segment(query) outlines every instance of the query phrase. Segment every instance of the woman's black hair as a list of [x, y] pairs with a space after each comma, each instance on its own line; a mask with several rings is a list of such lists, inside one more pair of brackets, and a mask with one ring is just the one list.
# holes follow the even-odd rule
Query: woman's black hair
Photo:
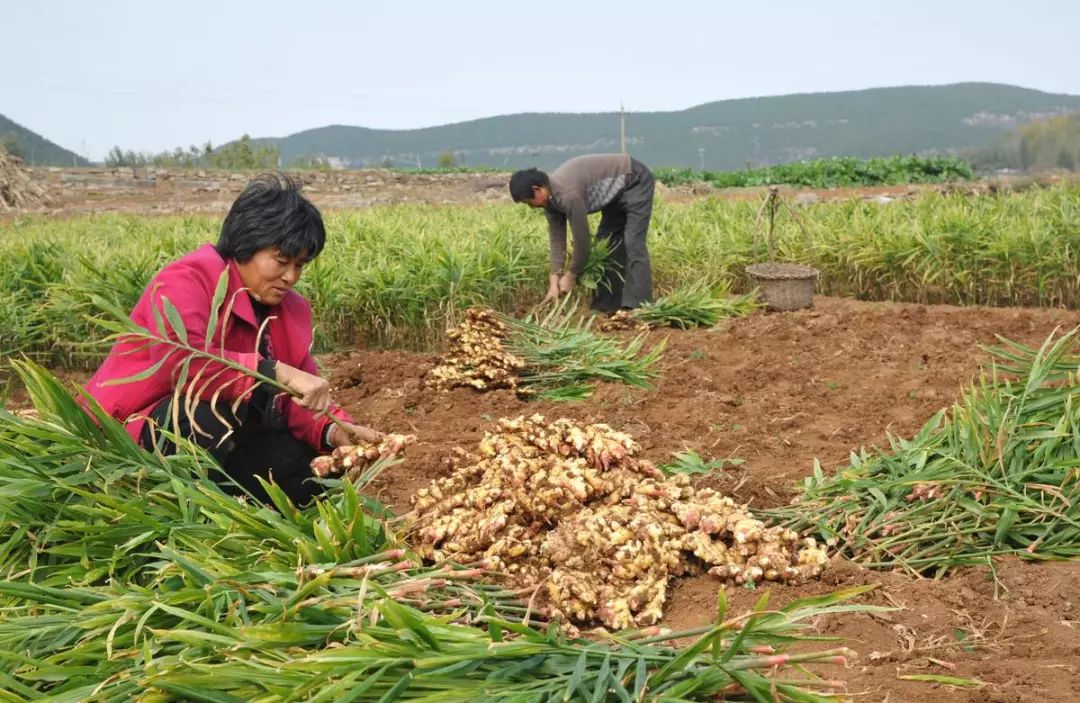
[[240, 263], [248, 262], [259, 250], [276, 247], [286, 257], [303, 257], [308, 261], [314, 259], [325, 246], [325, 230], [320, 211], [300, 193], [301, 185], [285, 174], [276, 172], [261, 175], [250, 182], [234, 202], [223, 223], [216, 249], [223, 258], [231, 258]]
[[531, 168], [518, 171], [512, 174], [509, 184], [510, 193], [514, 202], [522, 202], [535, 197], [533, 187], [550, 187], [549, 175], [536, 168]]

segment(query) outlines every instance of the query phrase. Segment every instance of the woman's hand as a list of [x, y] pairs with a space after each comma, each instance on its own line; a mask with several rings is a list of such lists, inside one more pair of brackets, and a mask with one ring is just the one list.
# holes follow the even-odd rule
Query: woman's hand
[[368, 427], [342, 421], [340, 424], [336, 423], [332, 426], [328, 436], [329, 443], [335, 447], [352, 444], [364, 443], [371, 444], [377, 444], [384, 438], [385, 434]]
[[400, 453], [405, 447], [407, 442], [414, 440], [414, 438], [397, 434], [395, 435], [390, 435], [381, 453], [382, 458], [386, 458], [394, 456]]
[[296, 393], [292, 398], [293, 402], [315, 413], [322, 413], [330, 406], [330, 388], [327, 381], [317, 376], [278, 361], [275, 366], [275, 375], [277, 380], [288, 388]]
[[384, 459], [395, 456], [401, 452], [410, 438], [400, 435], [386, 434], [368, 427], [342, 421], [333, 425], [328, 435], [328, 442], [335, 447], [350, 444], [364, 443], [378, 446], [380, 450], [380, 457]]

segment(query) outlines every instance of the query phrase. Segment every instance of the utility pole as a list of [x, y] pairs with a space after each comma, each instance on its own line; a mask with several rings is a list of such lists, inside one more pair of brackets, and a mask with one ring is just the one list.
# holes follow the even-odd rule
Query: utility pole
[[626, 136], [625, 115], [625, 111], [621, 102], [620, 105], [620, 152], [626, 154]]
[[700, 171], [705, 172], [705, 152], [706, 150], [703, 146], [698, 148], [700, 167]]

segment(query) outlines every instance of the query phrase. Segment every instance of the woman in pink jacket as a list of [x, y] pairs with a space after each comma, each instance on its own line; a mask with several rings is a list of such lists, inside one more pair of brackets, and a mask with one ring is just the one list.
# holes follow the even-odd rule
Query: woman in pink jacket
[[[299, 186], [285, 175], [275, 174], [254, 179], [237, 198], [226, 217], [216, 246], [208, 244], [165, 267], [155, 276], [132, 311], [131, 319], [148, 330], [158, 329], [156, 319], [167, 319], [162, 301], [165, 297], [180, 313], [190, 346], [209, 351], [239, 366], [277, 380], [296, 394], [291, 398], [216, 360], [192, 359], [180, 397], [197, 395], [192, 412], [178, 408], [179, 427], [173, 428], [173, 400], [185, 358], [166, 345], [120, 340], [88, 383], [88, 392], [146, 448], [172, 452], [176, 449], [156, 432], [157, 427], [173, 429], [210, 451], [228, 475], [218, 482], [234, 492], [236, 483], [264, 502], [268, 497], [255, 478], [272, 479], [297, 503], [307, 503], [322, 487], [312, 479], [310, 460], [338, 445], [379, 439], [381, 433], [352, 423], [347, 414], [331, 402], [328, 383], [321, 378], [310, 351], [312, 339], [311, 310], [306, 300], [293, 290], [306, 264], [319, 255], [325, 245], [325, 231], [320, 212], [299, 193]], [[208, 330], [215, 291], [223, 274], [227, 275], [227, 292], [214, 330]], [[148, 379], [116, 384], [107, 381], [132, 377], [165, 360]], [[330, 414], [341, 420], [347, 431], [330, 420]]]

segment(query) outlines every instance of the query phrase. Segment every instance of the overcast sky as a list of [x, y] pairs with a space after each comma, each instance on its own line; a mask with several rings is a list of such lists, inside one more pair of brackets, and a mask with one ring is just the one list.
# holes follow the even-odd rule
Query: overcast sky
[[254, 136], [280, 136], [330, 123], [406, 129], [522, 111], [578, 112], [608, 110], [675, 110], [718, 99], [914, 84], [990, 81], [1080, 95], [1080, 0], [911, 0], [907, 2], [774, 0], [770, 3], [666, 0], [662, 2], [596, 1], [330, 2], [319, 0], [188, 0], [166, 3], [143, 0], [3, 0], [0, 10], [0, 113], [74, 151], [99, 160], [111, 146], [158, 151], [180, 145], [224, 142], [247, 132]]

